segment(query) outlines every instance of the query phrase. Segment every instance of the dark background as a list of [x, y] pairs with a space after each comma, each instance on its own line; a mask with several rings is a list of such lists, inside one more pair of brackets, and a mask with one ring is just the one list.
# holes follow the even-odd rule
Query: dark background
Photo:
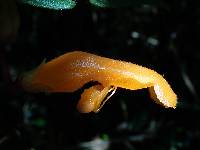
[[[26, 150], [37, 150], [92, 149], [96, 150], [113, 149], [136, 150], [146, 149], [163, 150], [184, 150], [191, 149], [199, 145], [200, 137], [200, 102], [199, 95], [200, 81], [199, 77], [200, 73], [199, 69], [200, 59], [200, 1], [181, 0], [169, 1], [162, 0], [158, 2], [150, 5], [142, 5], [130, 6], [119, 8], [98, 8], [90, 4], [86, 1], [78, 1], [77, 6], [70, 10], [52, 10], [40, 8], [18, 3], [13, 3], [11, 8], [0, 11], [8, 20], [0, 20], [1, 25], [8, 22], [8, 25], [2, 26], [0, 30], [0, 124], [0, 150], [7, 150], [15, 149]], [[139, 64], [152, 69], [163, 75], [170, 84], [178, 97], [178, 104], [176, 109], [167, 109], [154, 103], [150, 98], [147, 89], [135, 91], [131, 91], [123, 89], [118, 89], [116, 93], [105, 105], [99, 113], [80, 114], [76, 109], [76, 105], [84, 88], [72, 93], [29, 93], [22, 90], [19, 86], [17, 80], [23, 73], [36, 67], [46, 58], [47, 61], [67, 52], [75, 50], [80, 50], [115, 59], [118, 59]], [[3, 36], [4, 31], [8, 31], [8, 28], [17, 28], [19, 25], [18, 32], [12, 30]], [[2, 0], [0, 10], [8, 4]], [[16, 23], [16, 18], [19, 18], [19, 24]]]

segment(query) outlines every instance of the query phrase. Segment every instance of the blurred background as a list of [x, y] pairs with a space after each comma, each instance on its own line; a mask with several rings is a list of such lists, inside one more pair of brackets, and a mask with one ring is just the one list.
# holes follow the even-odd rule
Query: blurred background
[[[194, 0], [173, 0], [175, 1], [155, 0], [150, 2], [134, 0], [128, 5], [120, 5], [117, 7], [98, 7], [89, 3], [87, 0], [79, 0], [73, 9], [62, 10], [58, 10], [36, 7], [11, 0], [1, 0], [0, 3], [0, 150], [7, 150], [15, 149], [26, 150], [113, 150], [117, 149], [130, 150], [141, 150], [145, 149], [164, 150], [187, 150], [199, 145], [200, 137], [200, 101], [199, 97], [200, 81], [199, 77], [200, 73], [199, 67], [200, 63], [200, 1]], [[80, 50], [115, 59], [118, 59], [142, 65], [152, 69], [164, 76], [178, 96], [178, 104], [176, 109], [167, 109], [154, 103], [150, 98], [147, 89], [132, 91], [118, 88], [115, 95], [106, 103], [99, 113], [80, 114], [76, 109], [76, 105], [85, 87], [72, 93], [29, 93], [22, 90], [17, 83], [18, 78], [25, 72], [37, 67], [44, 59], [50, 60], [60, 55], [75, 50]]]

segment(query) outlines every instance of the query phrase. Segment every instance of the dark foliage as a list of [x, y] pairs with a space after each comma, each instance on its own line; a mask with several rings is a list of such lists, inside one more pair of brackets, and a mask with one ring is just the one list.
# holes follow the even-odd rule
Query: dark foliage
[[[109, 149], [140, 150], [144, 149], [165, 150], [188, 150], [199, 144], [200, 136], [200, 120], [197, 118], [200, 113], [199, 85], [200, 81], [199, 77], [200, 73], [199, 69], [200, 63], [200, 48], [199, 44], [200, 38], [200, 1], [181, 0], [169, 1], [162, 0], [154, 5], [143, 5], [135, 7], [112, 8], [99, 8], [89, 5], [89, 2], [83, 1], [78, 2], [75, 8], [70, 10], [62, 10], [58, 11], [32, 7], [28, 5], [17, 4], [20, 20], [19, 33], [4, 32], [9, 36], [0, 36], [0, 150], [18, 149], [23, 150], [38, 150], [42, 149], [53, 150], [93, 149], [98, 150]], [[25, 92], [16, 84], [15, 80], [24, 72], [34, 68], [40, 64], [45, 57], [48, 60], [65, 53], [73, 50], [81, 50], [108, 57], [137, 63], [155, 70], [164, 76], [169, 82], [178, 96], [178, 105], [176, 109], [166, 109], [152, 102], [148, 94], [147, 90], [131, 91], [122, 89], [118, 89], [116, 94], [112, 97], [98, 114], [81, 114], [77, 112], [76, 105], [83, 88], [73, 93], [48, 93], [39, 93], [35, 94]], [[5, 26], [1, 26], [0, 32], [9, 30], [4, 30]], [[13, 13], [10, 9], [6, 14]], [[5, 18], [12, 18], [14, 16], [10, 15]], [[16, 21], [8, 23], [15, 25]], [[0, 14], [0, 22], [2, 23]]]

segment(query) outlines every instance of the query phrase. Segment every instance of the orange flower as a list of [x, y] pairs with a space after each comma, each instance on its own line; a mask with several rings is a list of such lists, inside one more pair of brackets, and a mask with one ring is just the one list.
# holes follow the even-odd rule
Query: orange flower
[[[98, 112], [105, 102], [107, 100], [113, 95], [117, 87], [133, 90], [141, 89], [145, 88], [149, 88], [151, 98], [157, 103], [161, 104], [167, 108], [170, 107], [175, 108], [177, 101], [177, 97], [165, 79], [160, 75], [154, 71], [144, 67], [134, 64], [122, 61], [107, 58], [84, 52], [78, 51], [73, 51], [75, 52], [70, 52], [63, 55], [50, 61], [50, 62], [41, 64], [38, 68], [24, 75], [22, 82], [23, 86], [26, 90], [33, 91], [60, 92], [73, 92], [81, 88], [85, 84], [91, 81], [96, 81], [100, 84], [95, 85], [84, 91], [79, 102], [77, 106], [78, 110], [83, 113], [94, 112]], [[106, 98], [106, 97], [111, 91], [111, 95]]]

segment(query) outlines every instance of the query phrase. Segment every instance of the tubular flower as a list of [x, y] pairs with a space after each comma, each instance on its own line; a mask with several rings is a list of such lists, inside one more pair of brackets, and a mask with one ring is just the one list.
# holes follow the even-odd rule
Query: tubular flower
[[77, 51], [67, 53], [56, 58], [47, 63], [44, 63], [32, 71], [27, 73], [23, 76], [22, 83], [23, 86], [26, 90], [38, 92], [44, 91], [45, 92], [73, 92], [81, 88], [85, 84], [91, 81], [97, 81], [99, 84], [90, 87], [83, 92], [77, 106], [78, 110], [83, 113], [98, 112], [103, 105], [115, 92], [118, 87], [133, 90], [148, 88], [150, 93], [150, 97], [157, 103], [162, 105], [167, 108], [170, 107], [175, 108], [177, 101], [177, 97], [165, 79], [161, 75], [154, 71], [150, 69], [131, 63], [113, 59], [107, 58], [84, 52]]

